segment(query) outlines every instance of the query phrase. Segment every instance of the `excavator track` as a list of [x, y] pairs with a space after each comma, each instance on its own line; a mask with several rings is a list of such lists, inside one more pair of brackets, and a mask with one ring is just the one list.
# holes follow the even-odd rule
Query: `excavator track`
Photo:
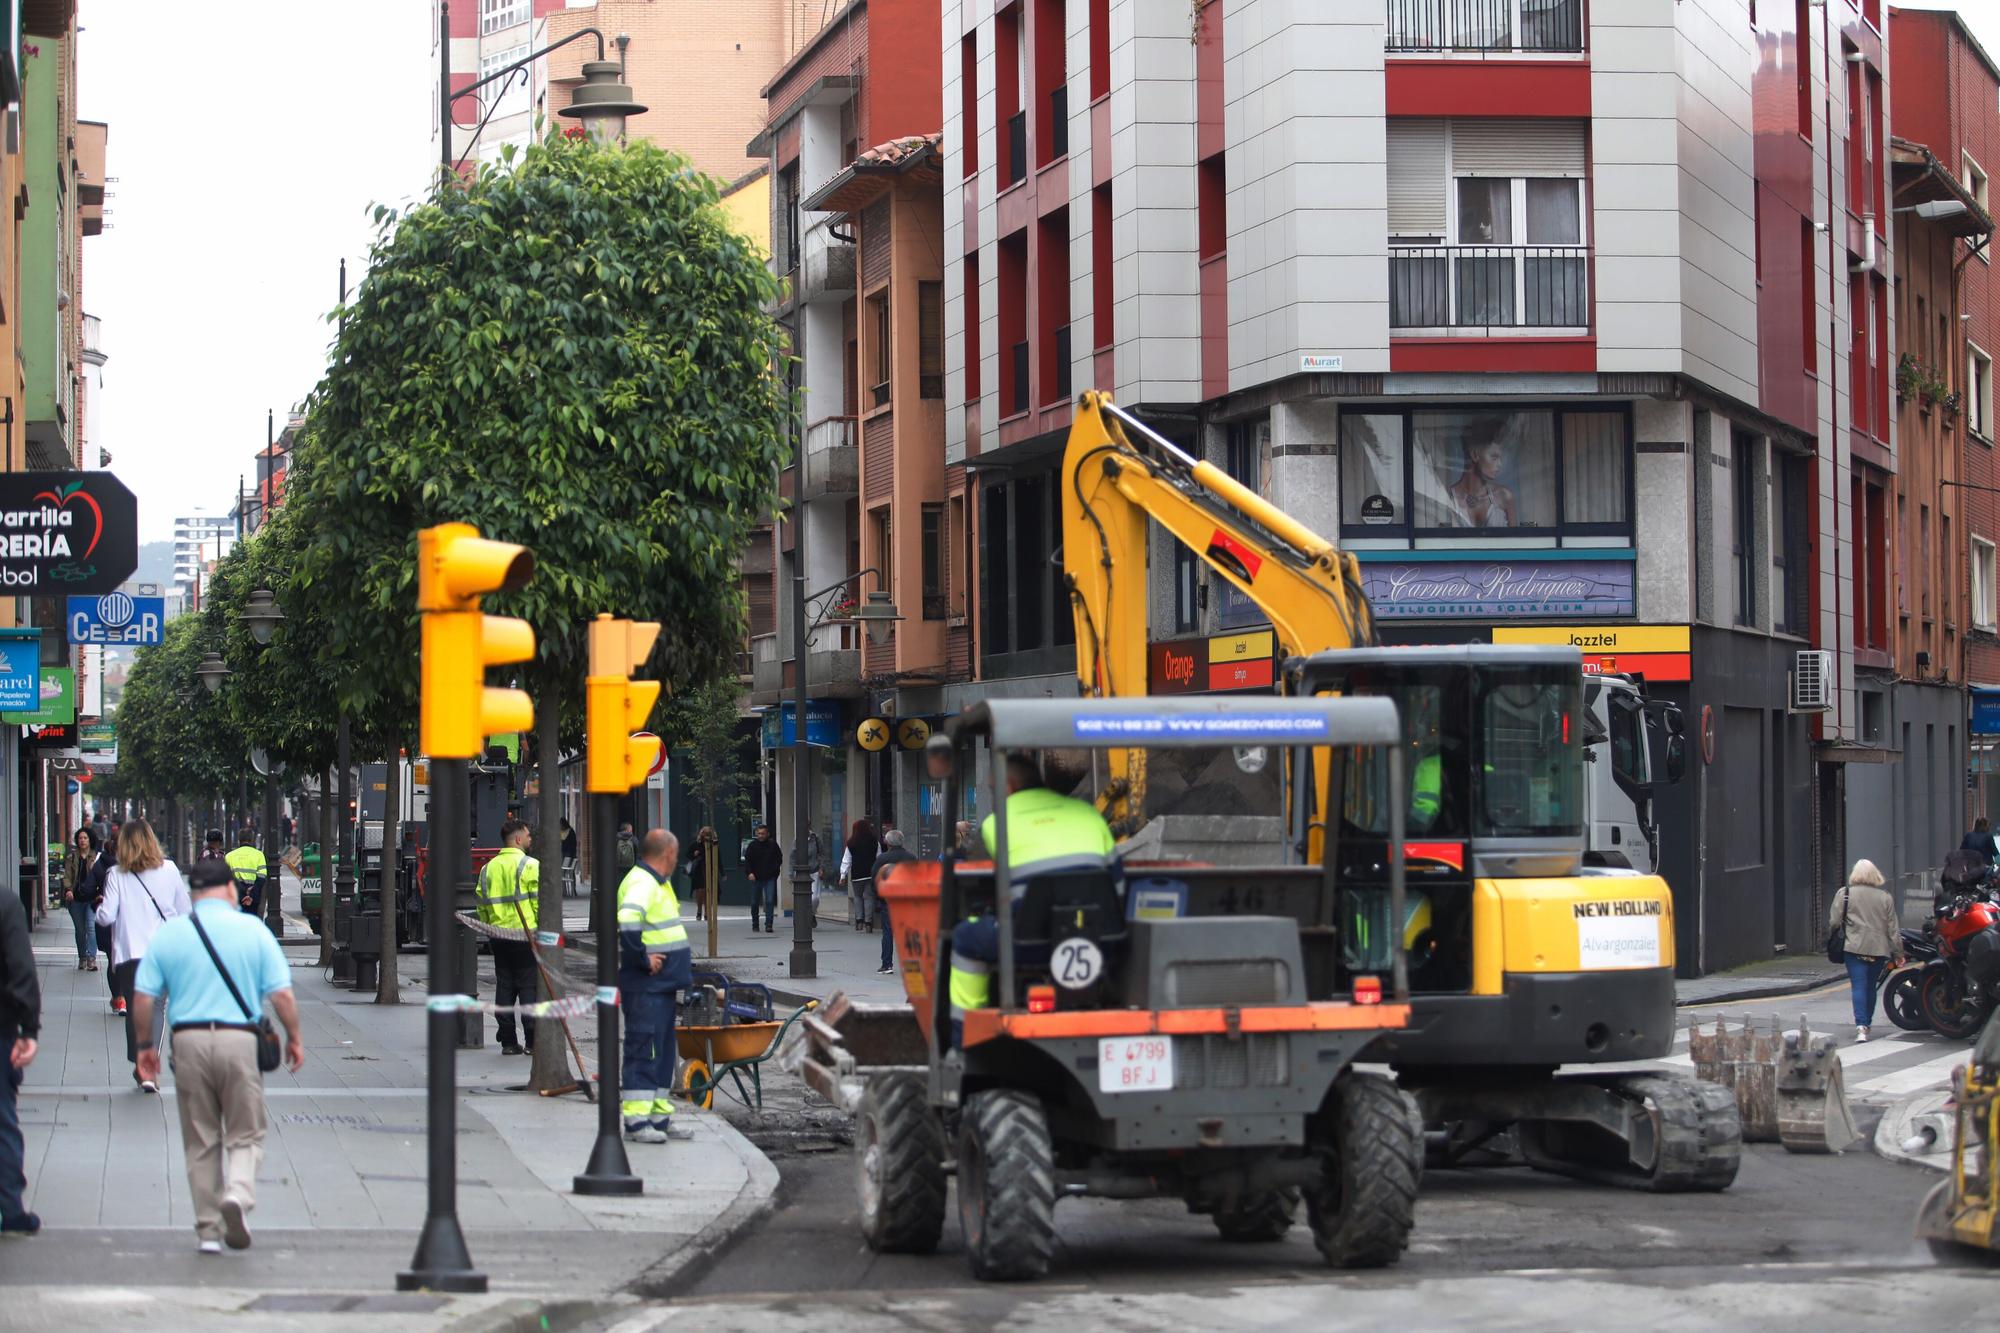
[[1562, 1122], [1522, 1122], [1518, 1136], [1523, 1160], [1536, 1169], [1599, 1183], [1654, 1192], [1718, 1192], [1732, 1185], [1741, 1163], [1742, 1123], [1731, 1089], [1698, 1080], [1651, 1075], [1630, 1075], [1591, 1081], [1610, 1095], [1631, 1103], [1633, 1123], [1651, 1143], [1628, 1144], [1621, 1163], [1601, 1132], [1580, 1136]]

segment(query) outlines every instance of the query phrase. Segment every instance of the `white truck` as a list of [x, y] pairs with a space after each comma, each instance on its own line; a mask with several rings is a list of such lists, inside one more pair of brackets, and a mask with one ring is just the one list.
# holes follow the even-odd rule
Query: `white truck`
[[1586, 768], [1585, 795], [1586, 865], [1655, 873], [1659, 858], [1659, 836], [1653, 798], [1656, 789], [1680, 782], [1685, 771], [1685, 733], [1678, 705], [1645, 697], [1641, 683], [1628, 675], [1584, 675]]

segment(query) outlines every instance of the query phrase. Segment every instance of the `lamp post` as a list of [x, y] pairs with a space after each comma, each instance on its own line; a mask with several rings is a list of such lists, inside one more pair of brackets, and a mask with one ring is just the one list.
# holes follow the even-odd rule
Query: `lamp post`
[[[805, 866], [807, 839], [810, 828], [807, 737], [808, 643], [811, 634], [827, 622], [828, 616], [822, 611], [808, 626], [807, 605], [872, 574], [882, 578], [879, 569], [866, 568], [809, 595], [804, 591], [806, 554], [805, 507], [801, 502], [796, 511], [797, 530], [794, 555], [794, 759], [793, 792], [794, 845], [791, 859], [794, 927], [793, 948], [789, 958], [789, 976], [804, 979], [816, 977], [816, 955], [813, 945], [811, 873]], [[902, 619], [886, 591], [869, 593], [864, 604], [851, 618], [863, 623], [870, 640], [878, 646], [886, 643], [895, 623]]]
[[[282, 869], [283, 839], [278, 827], [280, 817], [276, 765], [266, 762], [263, 804], [264, 844], [269, 890], [265, 905], [267, 923], [275, 938], [283, 939], [285, 934], [282, 910]], [[260, 587], [249, 594], [241, 617], [259, 648], [269, 645], [277, 628], [286, 619], [272, 592]]]
[[[594, 27], [585, 27], [455, 91], [451, 87], [449, 2], [439, 4], [440, 111], [440, 164], [445, 175], [454, 174], [462, 161], [453, 154], [451, 106], [456, 101], [524, 72], [535, 60], [586, 36], [596, 39], [597, 59], [583, 65], [584, 84], [574, 92], [571, 106], [560, 109], [558, 115], [579, 121], [593, 142], [603, 144], [624, 136], [627, 117], [645, 112], [647, 108], [634, 102], [631, 88], [622, 82], [622, 64], [606, 59], [604, 35]], [[469, 144], [476, 142], [492, 112], [488, 110], [474, 130]]]

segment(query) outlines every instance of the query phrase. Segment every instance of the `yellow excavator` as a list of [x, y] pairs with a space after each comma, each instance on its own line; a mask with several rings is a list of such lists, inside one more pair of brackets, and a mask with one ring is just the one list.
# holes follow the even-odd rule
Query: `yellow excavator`
[[[1398, 929], [1410, 953], [1413, 1021], [1374, 1047], [1423, 1107], [1433, 1165], [1511, 1162], [1605, 1183], [1664, 1192], [1727, 1189], [1740, 1165], [1741, 1121], [1729, 1088], [1651, 1073], [1557, 1074], [1559, 1066], [1628, 1064], [1668, 1056], [1676, 1027], [1672, 892], [1659, 876], [1584, 866], [1582, 656], [1574, 648], [1476, 644], [1436, 648], [1380, 648], [1357, 561], [1212, 464], [1189, 455], [1096, 391], [1081, 394], [1060, 471], [1065, 576], [1077, 629], [1077, 677], [1084, 696], [1137, 696], [1148, 692], [1148, 521], [1157, 523], [1270, 616], [1288, 693], [1389, 695], [1400, 705], [1412, 777], [1405, 845], [1411, 904]], [[1334, 867], [1339, 906], [1306, 943], [1307, 983], [1317, 999], [1348, 993], [1378, 975], [1388, 955], [1388, 761], [1367, 748], [1287, 776], [1286, 788], [1309, 813], [1310, 836], [1292, 853]], [[1098, 802], [1121, 835], [1147, 819], [1145, 755], [1134, 749], [1112, 754]]]

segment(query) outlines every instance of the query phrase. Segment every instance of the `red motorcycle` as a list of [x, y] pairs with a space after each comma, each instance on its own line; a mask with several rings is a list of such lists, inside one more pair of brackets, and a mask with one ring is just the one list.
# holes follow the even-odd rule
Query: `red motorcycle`
[[1938, 962], [1926, 969], [1918, 999], [1923, 1016], [1934, 1030], [1948, 1038], [1969, 1039], [1979, 1032], [2000, 994], [2000, 907], [1982, 893], [1959, 893], [1940, 905], [1935, 916], [1935, 929], [1939, 947]]

